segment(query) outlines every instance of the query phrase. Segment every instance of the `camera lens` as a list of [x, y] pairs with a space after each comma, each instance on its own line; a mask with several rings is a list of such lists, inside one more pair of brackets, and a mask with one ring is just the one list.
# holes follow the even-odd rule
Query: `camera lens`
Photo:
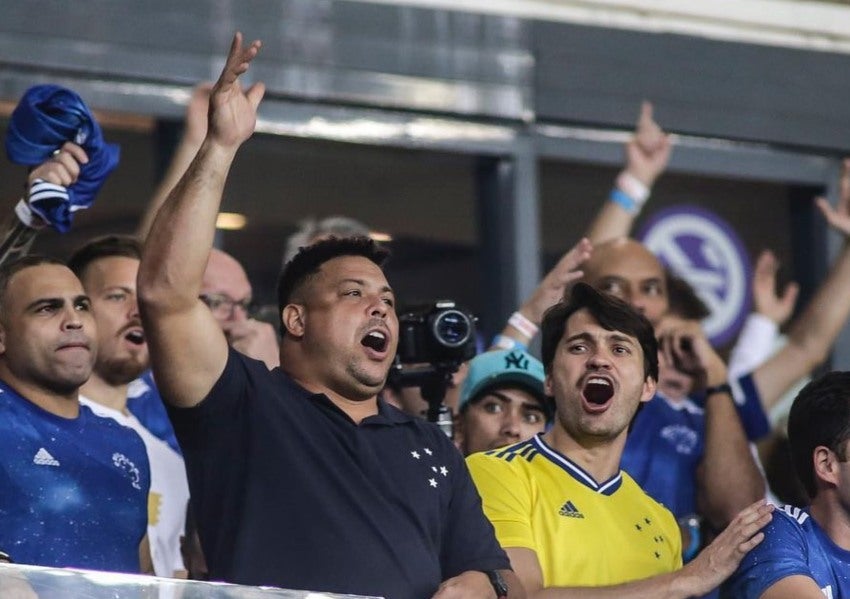
[[457, 310], [447, 310], [438, 314], [434, 319], [432, 325], [432, 330], [436, 341], [444, 346], [453, 348], [462, 346], [469, 340], [472, 330], [472, 324], [467, 315]]

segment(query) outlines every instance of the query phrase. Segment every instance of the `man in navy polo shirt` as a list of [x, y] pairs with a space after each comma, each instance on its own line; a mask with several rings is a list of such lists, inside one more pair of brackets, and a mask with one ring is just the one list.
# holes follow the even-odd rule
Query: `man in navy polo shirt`
[[160, 209], [148, 237], [139, 273], [139, 297], [157, 382], [166, 401], [187, 463], [192, 499], [211, 578], [241, 583], [402, 598], [506, 596], [505, 582], [520, 594], [521, 588], [481, 509], [480, 500], [460, 454], [440, 430], [377, 400], [394, 356], [398, 334], [393, 294], [380, 267], [386, 253], [367, 239], [329, 240], [308, 247], [289, 263], [278, 284], [282, 335], [280, 368], [274, 370], [231, 349], [208, 308], [198, 299], [226, 176], [239, 146], [251, 136], [264, 87], [258, 83], [243, 92], [238, 80], [260, 48], [259, 41], [244, 47], [237, 33], [219, 81], [211, 92], [208, 134], [191, 166]]

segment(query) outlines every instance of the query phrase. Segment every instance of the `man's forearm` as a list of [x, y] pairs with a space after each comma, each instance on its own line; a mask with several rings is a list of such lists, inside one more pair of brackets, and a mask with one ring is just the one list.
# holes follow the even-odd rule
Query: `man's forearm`
[[706, 398], [705, 415], [705, 450], [698, 478], [699, 503], [702, 513], [714, 527], [723, 529], [742, 508], [765, 496], [765, 483], [751, 452], [739, 417], [729, 392], [717, 392]]
[[216, 220], [226, 179], [237, 148], [227, 148], [207, 139], [185, 173], [158, 212], [145, 244], [144, 257], [139, 272], [139, 292], [146, 297], [168, 295], [170, 302], [190, 301], [193, 305], [197, 300], [198, 292], [214, 238]]

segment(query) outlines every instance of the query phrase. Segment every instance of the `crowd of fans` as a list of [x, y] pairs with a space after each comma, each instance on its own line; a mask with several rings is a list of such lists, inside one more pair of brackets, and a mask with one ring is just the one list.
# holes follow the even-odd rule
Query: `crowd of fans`
[[[388, 254], [359, 222], [340, 217], [307, 223], [289, 242], [278, 286], [279, 329], [251, 316], [252, 286], [238, 260], [213, 246], [215, 223], [230, 165], [254, 129], [263, 83], [243, 89], [239, 80], [262, 47], [236, 35], [218, 82], [197, 87], [188, 106], [185, 134], [135, 236], [114, 235], [91, 240], [64, 263], [42, 256], [13, 257], [0, 263], [0, 447], [0, 552], [15, 562], [400, 598], [503, 597], [850, 597], [850, 375], [835, 371], [803, 386], [786, 417], [775, 415], [785, 395], [823, 363], [850, 313], [850, 244], [845, 243], [827, 275], [775, 351], [779, 331], [792, 315], [798, 288], [777, 289], [777, 261], [768, 251], [759, 257], [752, 286], [755, 307], [727, 364], [699, 326], [708, 311], [690, 287], [628, 233], [672, 154], [671, 142], [645, 103], [614, 188], [587, 231], [511, 316], [489, 349], [463, 365], [446, 382], [446, 404], [455, 418], [453, 440], [422, 417], [428, 406], [417, 387], [386, 385], [400, 335], [394, 295], [381, 267]], [[775, 505], [753, 444], [786, 430], [775, 421], [786, 421], [790, 454], [806, 495], [796, 507]], [[29, 172], [29, 194], [73, 189], [93, 160], [79, 140], [69, 139]], [[850, 165], [845, 163], [836, 207], [819, 198], [817, 205], [832, 229], [850, 236]], [[542, 347], [539, 361], [528, 349], [539, 332]]]

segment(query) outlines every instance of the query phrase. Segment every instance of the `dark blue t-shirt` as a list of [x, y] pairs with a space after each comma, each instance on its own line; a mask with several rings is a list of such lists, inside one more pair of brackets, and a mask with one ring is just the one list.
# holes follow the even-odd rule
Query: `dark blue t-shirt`
[[800, 575], [812, 578], [828, 599], [850, 599], [850, 552], [835, 545], [807, 511], [791, 506], [785, 506], [774, 512], [773, 520], [763, 529], [765, 536], [762, 542], [748, 553], [728, 584], [729, 596], [735, 599], [757, 599], [771, 586], [786, 577]]
[[442, 581], [466, 571], [509, 568], [508, 561], [482, 511], [479, 497], [460, 453], [437, 427], [379, 401], [379, 413], [356, 424], [325, 396], [308, 393], [278, 368], [269, 372], [264, 364], [231, 350], [225, 370], [205, 400], [190, 410], [168, 407], [187, 463], [191, 493], [211, 577], [236, 583], [379, 596], [395, 599], [430, 598]]
[[0, 541], [0, 549], [8, 553], [18, 563], [57, 567], [69, 567], [139, 573], [139, 545], [147, 529], [147, 499], [150, 483], [150, 471], [145, 447], [138, 434], [111, 419], [98, 417], [86, 406], [81, 406], [77, 419], [67, 419], [52, 414], [24, 399], [8, 386], [0, 382]]

